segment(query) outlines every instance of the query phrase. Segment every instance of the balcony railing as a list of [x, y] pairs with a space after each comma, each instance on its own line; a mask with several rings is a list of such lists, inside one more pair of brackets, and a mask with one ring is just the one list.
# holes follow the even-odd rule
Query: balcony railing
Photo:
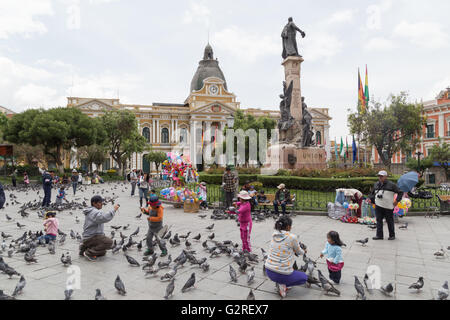
[[435, 138], [435, 136], [434, 132], [427, 132], [426, 137], [427, 138]]

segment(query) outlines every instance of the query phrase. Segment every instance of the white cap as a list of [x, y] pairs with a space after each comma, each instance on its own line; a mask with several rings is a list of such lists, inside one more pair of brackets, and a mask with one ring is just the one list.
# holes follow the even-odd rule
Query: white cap
[[247, 191], [242, 191], [238, 194], [238, 198], [241, 198], [246, 200], [250, 200], [251, 198]]
[[383, 170], [378, 172], [378, 176], [388, 176], [387, 172]]

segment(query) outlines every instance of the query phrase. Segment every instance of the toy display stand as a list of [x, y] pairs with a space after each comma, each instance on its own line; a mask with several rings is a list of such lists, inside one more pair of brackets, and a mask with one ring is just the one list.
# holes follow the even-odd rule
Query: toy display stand
[[191, 202], [189, 198], [188, 200], [185, 200], [184, 205], [184, 212], [187, 213], [198, 213], [199, 211], [200, 202]]

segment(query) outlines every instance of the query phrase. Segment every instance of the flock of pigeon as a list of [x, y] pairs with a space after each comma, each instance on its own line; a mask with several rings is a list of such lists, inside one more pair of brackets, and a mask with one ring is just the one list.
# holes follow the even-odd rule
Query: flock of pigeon
[[[229, 265], [230, 282], [237, 283], [238, 274], [245, 275], [248, 286], [255, 280], [255, 266], [263, 264], [263, 274], [265, 274], [264, 263], [267, 258], [267, 252], [261, 248], [261, 260], [259, 254], [244, 252], [238, 249], [240, 245], [230, 240], [220, 241], [216, 240], [214, 230], [216, 222], [206, 227], [207, 236], [201, 233], [191, 237], [191, 231], [184, 234], [172, 233], [171, 227], [165, 229], [163, 233], [155, 236], [154, 245], [167, 250], [169, 254], [164, 260], [155, 253], [149, 256], [142, 256], [141, 263], [135, 258], [142, 250], [146, 239], [136, 240], [140, 231], [139, 227], [129, 235], [124, 235], [125, 231], [130, 231], [130, 224], [123, 226], [111, 225], [110, 237], [113, 241], [112, 255], [122, 255], [130, 266], [142, 269], [144, 277], [157, 279], [162, 282], [168, 282], [165, 292], [160, 294], [162, 298], [169, 299], [178, 292], [184, 293], [189, 290], [195, 289], [196, 277], [196, 271], [192, 273], [186, 282], [182, 284], [180, 291], [176, 291], [177, 272], [182, 268], [198, 268], [198, 272], [210, 272], [210, 260], [220, 256], [229, 257], [233, 263]], [[14, 299], [21, 294], [26, 285], [25, 277], [5, 262], [3, 255], [7, 254], [8, 258], [23, 254], [24, 261], [28, 264], [39, 263], [35, 255], [38, 249], [46, 248], [51, 255], [56, 255], [56, 246], [62, 246], [65, 242], [68, 235], [72, 241], [81, 242], [81, 234], [72, 230], [67, 234], [60, 230], [56, 241], [52, 241], [48, 244], [37, 239], [43, 235], [42, 231], [30, 231], [25, 232], [17, 239], [1, 230], [2, 243], [0, 249], [0, 275], [4, 274], [10, 278], [17, 276], [19, 280], [12, 294], [8, 295], [0, 289], [0, 300]], [[296, 261], [293, 268], [308, 273], [307, 287], [315, 286], [321, 289], [325, 294], [340, 296], [340, 292], [332, 281], [328, 280], [317, 267], [317, 263], [303, 254], [303, 265], [299, 268]], [[40, 220], [44, 215], [44, 211], [37, 200], [21, 204], [11, 191], [10, 196], [11, 205], [20, 205], [18, 212], [23, 219], [29, 217], [31, 211], [36, 211]], [[356, 275], [355, 280], [356, 299], [367, 299], [366, 292], [373, 292], [368, 283], [369, 278], [367, 273], [363, 280], [364, 286]], [[87, 206], [87, 198], [81, 203], [74, 201], [78, 199], [52, 208], [56, 210], [78, 210]], [[214, 209], [209, 217], [213, 220], [236, 219], [236, 215], [231, 215], [222, 210]], [[104, 197], [105, 202], [114, 204], [118, 197], [113, 191], [121, 187], [123, 193], [128, 188], [122, 183], [113, 183], [111, 191], [113, 197]], [[126, 286], [118, 274], [114, 282], [114, 287], [119, 295], [127, 295]], [[449, 293], [447, 280], [437, 292], [437, 300], [447, 300]], [[72, 259], [69, 252], [63, 252], [60, 258], [61, 264], [66, 267], [72, 265]], [[395, 289], [391, 282], [378, 289], [386, 295], [391, 296]], [[273, 214], [269, 212], [253, 213], [253, 220], [262, 221]], [[411, 284], [410, 289], [420, 291], [424, 285], [424, 280], [421, 276], [416, 283]], [[70, 286], [65, 288], [64, 297], [68, 301], [75, 292]], [[15, 189], [14, 192], [41, 192], [39, 187], [35, 186], [22, 190]], [[99, 288], [95, 290], [94, 300], [106, 300]], [[177, 246], [182, 248], [178, 256], [172, 259], [172, 254]], [[446, 252], [442, 249], [435, 253], [435, 257], [445, 257]], [[255, 295], [251, 288], [246, 300], [255, 300]], [[356, 241], [366, 247], [369, 238]], [[27, 225], [16, 222], [17, 228], [22, 229]], [[207, 214], [198, 214], [198, 218], [205, 219]], [[7, 223], [14, 220], [6, 214]], [[102, 189], [101, 194], [109, 193], [109, 190]], [[79, 219], [76, 215], [74, 223], [80, 223]], [[306, 245], [300, 242], [300, 246], [306, 250]], [[141, 219], [142, 213], [134, 218]], [[401, 228], [407, 229], [407, 225]]]

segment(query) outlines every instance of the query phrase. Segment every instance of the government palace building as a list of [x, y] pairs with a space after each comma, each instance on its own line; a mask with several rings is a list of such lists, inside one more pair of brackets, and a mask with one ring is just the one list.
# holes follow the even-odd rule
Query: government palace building
[[[202, 159], [198, 155], [201, 149], [197, 146], [203, 134], [209, 130], [212, 139], [226, 127], [236, 110], [241, 110], [246, 114], [250, 114], [256, 117], [265, 116], [276, 120], [280, 119], [280, 112], [278, 107], [268, 110], [253, 108], [242, 109], [236, 95], [230, 91], [224, 75], [219, 66], [219, 61], [215, 59], [212, 47], [208, 44], [205, 49], [203, 58], [200, 62], [197, 70], [192, 79], [190, 86], [190, 93], [184, 102], [179, 104], [169, 103], [155, 103], [148, 105], [124, 104], [118, 99], [68, 97], [67, 107], [77, 108], [90, 117], [99, 117], [105, 110], [124, 109], [132, 111], [136, 116], [140, 133], [144, 136], [154, 151], [173, 152], [190, 156], [193, 163], [197, 159]], [[329, 122], [332, 118], [328, 114], [328, 108], [308, 108], [313, 118], [312, 122], [314, 135], [317, 146], [325, 148], [328, 160], [330, 156]], [[144, 153], [134, 155], [127, 167], [139, 169], [149, 172], [154, 170], [147, 161], [143, 160]], [[111, 158], [96, 170], [107, 170], [117, 166]], [[70, 167], [82, 167], [86, 171], [86, 165], [78, 163], [76, 159], [71, 159]], [[220, 144], [220, 133], [216, 142]], [[191, 156], [197, 153], [197, 158]]]

